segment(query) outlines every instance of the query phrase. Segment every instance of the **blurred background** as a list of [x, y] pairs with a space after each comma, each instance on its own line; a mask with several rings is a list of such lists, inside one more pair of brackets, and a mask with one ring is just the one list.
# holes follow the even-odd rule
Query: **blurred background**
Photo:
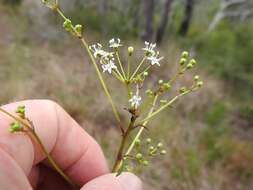
[[[145, 190], [253, 190], [253, 0], [70, 0], [59, 0], [64, 11], [73, 21], [84, 25], [85, 35], [89, 43], [99, 42], [105, 44], [113, 37], [121, 37], [125, 46], [132, 45], [139, 49], [143, 46], [145, 40], [157, 43], [162, 55], [166, 57], [160, 70], [152, 73], [151, 82], [163, 78], [169, 78], [174, 71], [182, 50], [188, 50], [198, 60], [198, 66], [191, 74], [187, 74], [175, 86], [189, 84], [194, 74], [198, 73], [204, 81], [204, 86], [201, 91], [190, 95], [179, 102], [171, 109], [166, 110], [156, 119], [150, 123], [150, 132], [144, 134], [144, 138], [151, 137], [155, 142], [161, 141], [165, 144], [168, 153], [165, 157], [156, 159], [140, 174], [145, 183]], [[119, 140], [119, 135], [113, 124], [114, 120], [109, 105], [104, 97], [92, 66], [88, 63], [88, 59], [78, 40], [65, 33], [62, 27], [62, 20], [55, 14], [43, 6], [39, 0], [0, 0], [0, 78], [1, 82], [0, 97], [0, 104], [26, 99], [42, 98], [51, 99], [59, 103], [87, 130], [100, 142], [108, 159], [108, 163], [112, 163]], [[110, 89], [116, 100], [121, 100], [121, 88], [109, 78]]]

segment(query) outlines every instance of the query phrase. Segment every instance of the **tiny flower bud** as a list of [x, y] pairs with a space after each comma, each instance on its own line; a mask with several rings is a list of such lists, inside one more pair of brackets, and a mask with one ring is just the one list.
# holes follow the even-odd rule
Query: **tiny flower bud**
[[139, 146], [141, 142], [140, 139], [138, 139], [135, 141], [135, 145]]
[[151, 145], [149, 148], [150, 151], [153, 151], [154, 149], [153, 145], [152, 147]]
[[137, 153], [136, 155], [136, 159], [140, 160], [140, 159], [144, 158], [143, 157], [141, 153]]
[[132, 56], [134, 49], [131, 45], [129, 48], [128, 46], [128, 55], [131, 56]]
[[44, 4], [46, 4], [50, 1], [48, 0], [42, 0], [43, 5]]
[[169, 90], [171, 87], [172, 86], [168, 83], [164, 83], [163, 86], [164, 90]]
[[179, 91], [180, 93], [181, 94], [182, 94], [186, 92], [187, 88], [186, 87], [182, 87], [182, 89], [181, 87]]
[[12, 133], [22, 131], [23, 127], [21, 126], [19, 122], [14, 122], [10, 124], [9, 132], [10, 131]]
[[72, 25], [71, 20], [67, 19], [66, 19], [63, 24], [63, 26], [67, 32], [70, 32], [72, 29]]
[[194, 66], [190, 63], [188, 63], [186, 67], [188, 69], [192, 69], [193, 67]]
[[158, 143], [157, 148], [159, 148], [163, 147], [163, 144], [162, 143]]
[[24, 119], [25, 117], [25, 106], [21, 105], [23, 106], [18, 106], [15, 112], [22, 118]]
[[199, 78], [201, 78], [197, 75], [195, 76], [194, 77], [194, 81], [197, 81], [195, 82], [199, 81]]
[[146, 160], [144, 160], [143, 163], [144, 166], [148, 166], [149, 164], [150, 163]]
[[179, 62], [181, 64], [179, 65], [184, 65], [185, 64], [187, 60], [185, 58], [181, 58]]
[[187, 58], [189, 55], [190, 54], [186, 51], [184, 51], [183, 53], [182, 51], [181, 57], [183, 58]]
[[203, 85], [203, 81], [199, 81], [198, 83], [197, 81], [197, 86], [200, 87], [204, 86]]
[[189, 63], [193, 65], [193, 66], [197, 64], [195, 63], [197, 63], [195, 59], [191, 59]]
[[162, 155], [166, 155], [167, 153], [167, 151], [165, 150], [163, 150], [159, 153]]
[[79, 36], [80, 35], [82, 34], [82, 25], [78, 24], [75, 26], [75, 29]]
[[160, 84], [163, 84], [164, 81], [163, 80], [159, 80], [158, 83], [158, 84], [162, 85]]
[[149, 145], [150, 144], [152, 140], [149, 138], [147, 138], [146, 141]]
[[143, 74], [144, 76], [148, 76], [148, 72], [146, 70]]

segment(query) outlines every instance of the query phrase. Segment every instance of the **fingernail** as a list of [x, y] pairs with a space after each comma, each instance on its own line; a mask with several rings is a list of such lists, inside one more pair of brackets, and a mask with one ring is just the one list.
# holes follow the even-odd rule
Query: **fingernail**
[[119, 182], [124, 186], [124, 189], [131, 190], [142, 190], [142, 183], [140, 179], [138, 177], [131, 173], [125, 172], [127, 173], [123, 173], [119, 176], [118, 177]]

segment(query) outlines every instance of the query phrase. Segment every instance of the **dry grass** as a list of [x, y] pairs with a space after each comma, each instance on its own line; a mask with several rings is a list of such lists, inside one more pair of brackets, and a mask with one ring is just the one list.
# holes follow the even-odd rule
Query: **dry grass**
[[[150, 124], [150, 132], [144, 134], [144, 139], [151, 136], [154, 141], [162, 140], [166, 146], [168, 153], [165, 158], [153, 160], [152, 164], [141, 175], [147, 185], [146, 189], [181, 190], [252, 190], [253, 168], [252, 138], [245, 140], [234, 135], [229, 127], [232, 115], [225, 108], [229, 107], [228, 98], [221, 82], [208, 75], [206, 71], [196, 70], [194, 72], [200, 74], [204, 80], [205, 85], [201, 92], [195, 93], [184, 99], [170, 110], [166, 111]], [[75, 118], [100, 142], [109, 161], [111, 164], [120, 137], [113, 126], [113, 118], [106, 100], [101, 92], [100, 86], [94, 74], [94, 70], [89, 64], [77, 41], [72, 41], [67, 37], [53, 44], [42, 40], [34, 41], [35, 36], [23, 31], [27, 19], [24, 15], [24, 22], [14, 22], [15, 29], [11, 21], [16, 20], [15, 15], [4, 8], [0, 6], [0, 26], [5, 26], [0, 28], [0, 78], [1, 82], [0, 103], [5, 103], [22, 99], [47, 98], [58, 102]], [[167, 56], [168, 63], [163, 66], [160, 71], [154, 71], [151, 78], [150, 85], [160, 78], [170, 78], [180, 53], [180, 49], [172, 42], [168, 47], [163, 47], [163, 54]], [[191, 83], [193, 74], [188, 74], [175, 85], [175, 89]], [[111, 92], [117, 92], [123, 90], [109, 79]], [[120, 102], [124, 102], [119, 94], [115, 93], [115, 99]], [[135, 42], [136, 46], [140, 48], [141, 44]]]

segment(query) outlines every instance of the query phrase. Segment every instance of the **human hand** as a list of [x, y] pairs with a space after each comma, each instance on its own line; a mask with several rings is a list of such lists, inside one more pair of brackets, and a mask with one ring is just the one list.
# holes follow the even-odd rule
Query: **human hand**
[[[94, 139], [85, 132], [61, 107], [52, 101], [44, 100], [30, 100], [2, 106], [4, 109], [12, 113], [14, 113], [17, 106], [22, 105], [26, 105], [26, 114], [29, 119], [33, 121], [36, 132], [42, 141], [47, 150], [67, 175], [83, 190], [140, 190], [142, 189], [140, 180], [132, 174], [128, 173], [124, 173], [116, 178], [114, 174], [108, 174], [108, 168], [103, 154], [99, 146]], [[64, 190], [69, 190], [71, 189], [62, 178], [57, 175], [53, 170], [48, 167], [49, 165], [45, 159], [45, 155], [41, 152], [40, 147], [35, 143], [26, 135], [21, 133], [11, 134], [8, 130], [9, 125], [13, 120], [0, 112], [0, 190], [30, 190], [34, 189], [41, 190], [53, 190], [57, 189]]]

